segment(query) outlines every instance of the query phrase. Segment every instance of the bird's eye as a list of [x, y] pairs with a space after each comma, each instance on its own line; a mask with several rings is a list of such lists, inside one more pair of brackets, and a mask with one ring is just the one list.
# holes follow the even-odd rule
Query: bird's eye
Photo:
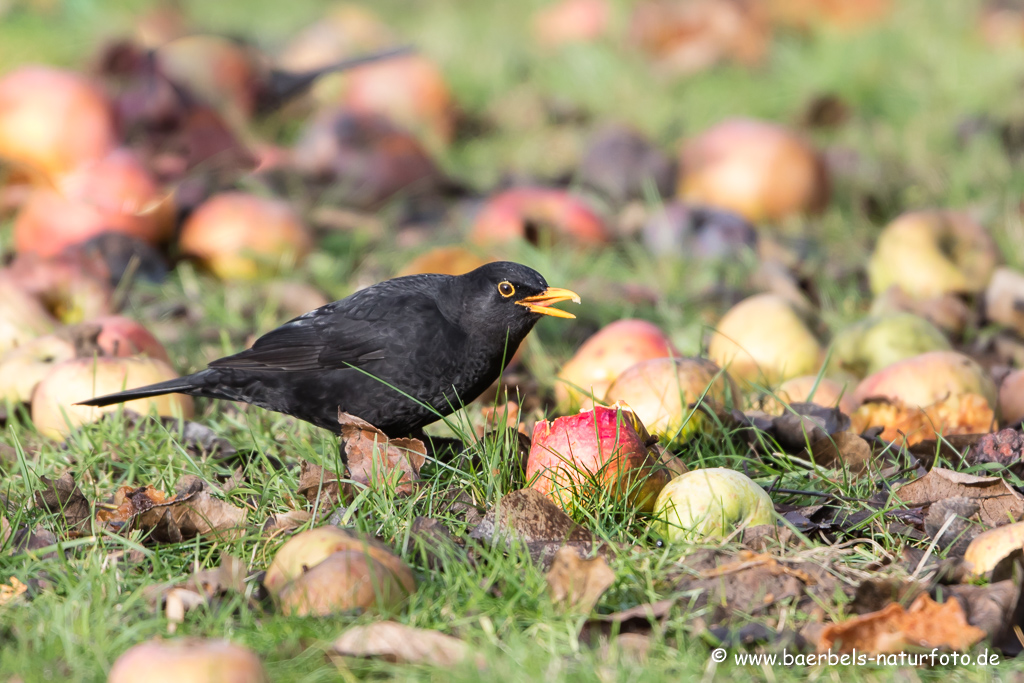
[[509, 281], [504, 281], [498, 284], [498, 290], [501, 295], [506, 298], [513, 296], [515, 292], [515, 288]]

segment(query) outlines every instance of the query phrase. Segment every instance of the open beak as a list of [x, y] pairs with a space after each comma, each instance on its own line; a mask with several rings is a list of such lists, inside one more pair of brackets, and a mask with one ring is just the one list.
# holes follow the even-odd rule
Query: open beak
[[574, 319], [575, 315], [556, 308], [551, 308], [551, 305], [566, 301], [572, 301], [577, 304], [581, 303], [579, 295], [567, 289], [550, 287], [540, 294], [528, 297], [516, 302], [516, 304], [524, 306], [534, 313], [562, 318]]

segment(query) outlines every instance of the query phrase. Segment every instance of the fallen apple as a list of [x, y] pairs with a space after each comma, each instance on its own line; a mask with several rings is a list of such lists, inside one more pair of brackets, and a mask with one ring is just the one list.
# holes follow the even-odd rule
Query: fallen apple
[[874, 373], [898, 361], [931, 351], [950, 350], [951, 346], [945, 335], [935, 326], [925, 319], [914, 314], [898, 312], [866, 318], [840, 331], [835, 335], [832, 348], [831, 366], [860, 378]]
[[490, 198], [479, 212], [470, 230], [470, 239], [478, 244], [493, 245], [522, 239], [533, 244], [547, 245], [564, 240], [580, 244], [599, 245], [610, 242], [612, 238], [610, 230], [604, 220], [581, 198], [564, 190], [538, 187], [523, 187], [505, 191]]
[[199, 206], [186, 222], [182, 230], [180, 241], [183, 252], [195, 257], [221, 279], [251, 279], [272, 275], [285, 266], [291, 266], [302, 260], [312, 247], [312, 240], [307, 229], [288, 203], [239, 192], [229, 192], [216, 195]]
[[384, 48], [396, 42], [392, 31], [381, 19], [365, 6], [345, 3], [332, 6], [321, 19], [298, 31], [281, 52], [276, 64], [285, 71], [304, 72], [323, 68], [346, 58]]
[[227, 641], [193, 638], [169, 640], [152, 640], [135, 645], [123, 653], [115, 662], [108, 675], [107, 683], [136, 683], [141, 680], [151, 683], [266, 683], [268, 679], [259, 658], [251, 650]]
[[339, 103], [346, 108], [356, 112], [382, 115], [417, 134], [430, 149], [438, 150], [451, 142], [454, 131], [454, 102], [448, 85], [441, 70], [433, 60], [423, 54], [413, 54], [380, 61], [355, 68], [345, 74], [339, 74], [342, 80]]
[[670, 197], [676, 182], [677, 170], [673, 159], [639, 131], [629, 126], [620, 124], [609, 124], [598, 129], [589, 139], [576, 175], [577, 181], [584, 186], [596, 190], [615, 205], [621, 205], [629, 201], [645, 201], [651, 192], [656, 192], [658, 198]]
[[780, 125], [751, 119], [729, 119], [684, 144], [680, 158], [681, 174], [677, 195], [685, 201], [709, 205], [734, 211], [752, 222], [779, 221], [795, 215], [817, 212], [828, 203], [829, 187], [826, 169], [817, 151], [797, 134]]
[[984, 301], [986, 317], [991, 321], [1013, 330], [1019, 335], [1024, 335], [1024, 274], [1007, 267], [1000, 267], [995, 270], [985, 291]]
[[140, 323], [124, 316], [116, 315], [108, 315], [91, 319], [83, 325], [99, 326], [99, 333], [96, 342], [104, 355], [112, 357], [125, 357], [143, 355], [160, 360], [170, 365], [170, 358], [164, 346]]
[[714, 363], [704, 358], [659, 358], [643, 361], [632, 366], [619, 375], [610, 386], [605, 397], [607, 403], [621, 402], [629, 406], [651, 434], [666, 438], [671, 442], [683, 443], [693, 434], [711, 430], [715, 423], [697, 404], [713, 410], [730, 408], [738, 402], [740, 394], [732, 379]]
[[537, 42], [548, 47], [554, 47], [572, 43], [583, 43], [595, 41], [607, 32], [610, 20], [611, 9], [607, 0], [560, 0], [537, 11], [532, 18], [532, 31]]
[[77, 358], [56, 364], [36, 387], [32, 397], [31, 417], [38, 431], [44, 435], [62, 442], [75, 427], [98, 420], [102, 414], [119, 410], [120, 406], [144, 415], [154, 410], [158, 415], [191, 418], [194, 412], [193, 399], [188, 395], [172, 394], [135, 400], [104, 407], [79, 406], [74, 403], [98, 396], [176, 378], [177, 374], [163, 361], [149, 357], [110, 358], [101, 356], [94, 358]]
[[997, 405], [997, 393], [995, 385], [988, 373], [975, 361], [967, 356], [954, 351], [932, 351], [894, 363], [866, 377], [853, 391], [853, 399], [858, 405], [870, 398], [880, 397], [893, 401], [900, 401], [910, 406], [927, 407], [951, 397], [969, 394], [981, 396], [993, 410]]
[[53, 179], [86, 163], [99, 160], [116, 146], [116, 129], [111, 104], [100, 88], [79, 74], [41, 66], [23, 66], [0, 78], [0, 158], [22, 165]]
[[427, 273], [438, 273], [452, 275], [462, 275], [483, 265], [489, 261], [480, 256], [476, 252], [461, 246], [449, 246], [447, 247], [435, 247], [419, 255], [403, 267], [399, 272], [399, 276]]
[[667, 473], [658, 463], [659, 453], [647, 444], [643, 426], [626, 406], [618, 405], [612, 407], [600, 406], [551, 421], [541, 420], [535, 424], [526, 470], [526, 478], [532, 488], [548, 496], [566, 510], [586, 507], [595, 496], [629, 504], [643, 511], [650, 511], [659, 492], [667, 480]]
[[8, 277], [0, 277], [0, 356], [14, 348], [25, 345], [33, 338], [53, 331], [56, 321], [38, 299], [18, 286], [15, 279]]
[[847, 31], [853, 31], [877, 24], [883, 21], [891, 11], [893, 4], [892, 0], [857, 0], [851, 3], [844, 0], [769, 0], [764, 4], [773, 22], [779, 25], [802, 29], [807, 29], [816, 24], [826, 24]]
[[293, 536], [278, 550], [265, 575], [263, 583], [269, 594], [277, 596], [290, 583], [302, 576], [307, 570], [316, 566], [335, 553], [345, 551], [369, 556], [382, 565], [393, 568], [407, 594], [415, 591], [415, 582], [411, 574], [398, 571], [402, 562], [385, 546], [369, 536], [337, 527], [328, 525], [307, 530]]
[[972, 539], [964, 554], [964, 564], [971, 577], [980, 578], [992, 571], [1005, 559], [1015, 554], [1019, 555], [1024, 547], [1024, 522], [1017, 522], [997, 527], [984, 532]]
[[184, 36], [161, 45], [154, 52], [156, 67], [160, 73], [178, 88], [223, 113], [232, 124], [241, 124], [252, 114], [255, 107], [256, 86], [262, 75], [250, 51], [241, 43], [222, 36], [196, 34]]
[[656, 501], [653, 514], [659, 521], [659, 529], [663, 537], [670, 541], [702, 542], [712, 538], [724, 538], [739, 530], [754, 526], [774, 524], [775, 515], [772, 500], [764, 490], [746, 475], [727, 468], [706, 468], [687, 472], [671, 480], [662, 490]]
[[770, 43], [770, 28], [759, 4], [734, 0], [692, 0], [688, 2], [673, 2], [669, 0], [648, 0], [634, 4], [630, 18], [629, 37], [631, 43], [653, 58], [660, 69], [674, 73], [690, 74], [703, 70], [723, 61], [732, 61], [748, 65], [756, 64], [766, 56]]
[[869, 315], [880, 315], [897, 312], [909, 312], [924, 318], [949, 335], [960, 338], [975, 315], [973, 309], [958, 294], [946, 293], [934, 297], [916, 298], [909, 295], [898, 286], [893, 286], [875, 297], [869, 310]]
[[851, 432], [862, 433], [872, 428], [883, 428], [876, 438], [911, 446], [926, 440], [938, 440], [949, 435], [983, 434], [992, 432], [997, 425], [995, 410], [985, 397], [974, 393], [965, 393], [947, 396], [928, 406], [913, 405], [897, 399], [880, 398], [865, 400], [851, 415]]
[[740, 302], [730, 309], [718, 323], [709, 341], [708, 354], [711, 359], [729, 372], [732, 377], [742, 382], [765, 385], [774, 385], [793, 377], [815, 373], [821, 364], [824, 350], [801, 313], [787, 299], [775, 294], [765, 293], [752, 296]]
[[999, 387], [999, 413], [1004, 424], [1011, 427], [1019, 426], [1024, 420], [1024, 369], [1016, 369], [1006, 375]]
[[0, 279], [7, 279], [33, 296], [51, 313], [61, 321], [68, 324], [77, 323], [90, 318], [110, 314], [114, 305], [113, 292], [107, 267], [100, 257], [94, 257], [79, 251], [68, 251], [53, 257], [42, 257], [34, 253], [19, 254], [0, 274]]
[[73, 343], [56, 335], [49, 334], [31, 340], [0, 355], [0, 402], [7, 400], [13, 403], [29, 401], [36, 386], [53, 368], [56, 364], [74, 358], [77, 354]]
[[[358, 550], [342, 550], [333, 553], [286, 585], [278, 595], [282, 613], [292, 616], [324, 616], [355, 611], [379, 613], [393, 611], [411, 595], [406, 585], [412, 581], [411, 571], [396, 557], [390, 566], [380, 562], [371, 554]], [[399, 571], [393, 570], [397, 564]]]
[[592, 407], [595, 398], [599, 400], [604, 397], [613, 380], [628, 368], [642, 361], [657, 358], [680, 356], [664, 332], [654, 324], [643, 320], [625, 319], [609, 324], [585, 341], [570, 360], [559, 370], [555, 387], [555, 396], [561, 411], [568, 412], [581, 407], [586, 408]]
[[966, 213], [946, 210], [930, 210], [905, 213], [889, 224], [880, 234], [868, 265], [868, 272], [871, 289], [877, 295], [895, 285], [911, 296], [917, 298], [935, 297], [947, 293], [978, 293], [985, 289], [999, 261], [999, 252], [993, 239], [983, 227]]
[[132, 151], [119, 149], [99, 160], [85, 164], [62, 176], [55, 187], [39, 187], [32, 192], [16, 218], [13, 232], [15, 248], [20, 253], [34, 253], [48, 257], [57, 255], [72, 245], [78, 245], [105, 232], [120, 232], [140, 239], [152, 245], [159, 245], [169, 238], [173, 230], [175, 211], [173, 200], [160, 188]]
[[826, 407], [837, 407], [845, 414], [850, 415], [858, 406], [852, 399], [854, 382], [810, 375], [805, 375], [787, 380], [775, 390], [774, 395], [766, 400], [763, 410], [771, 414], [781, 415], [787, 410], [786, 406], [795, 403], [811, 402]]

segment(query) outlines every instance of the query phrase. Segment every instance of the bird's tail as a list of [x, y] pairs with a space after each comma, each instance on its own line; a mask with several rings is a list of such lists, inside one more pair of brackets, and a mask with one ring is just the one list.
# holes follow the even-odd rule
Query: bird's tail
[[196, 388], [193, 377], [187, 376], [137, 388], [93, 398], [76, 403], [75, 405], [94, 406], [100, 407], [132, 400], [173, 393], [188, 393]]

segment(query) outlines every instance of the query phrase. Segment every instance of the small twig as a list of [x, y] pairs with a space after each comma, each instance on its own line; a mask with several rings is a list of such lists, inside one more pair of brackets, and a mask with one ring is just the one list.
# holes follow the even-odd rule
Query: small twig
[[947, 518], [942, 526], [934, 537], [926, 552], [919, 562], [915, 570], [909, 578], [912, 582], [922, 570], [935, 549], [939, 540], [957, 518], [957, 514], [950, 514]]

